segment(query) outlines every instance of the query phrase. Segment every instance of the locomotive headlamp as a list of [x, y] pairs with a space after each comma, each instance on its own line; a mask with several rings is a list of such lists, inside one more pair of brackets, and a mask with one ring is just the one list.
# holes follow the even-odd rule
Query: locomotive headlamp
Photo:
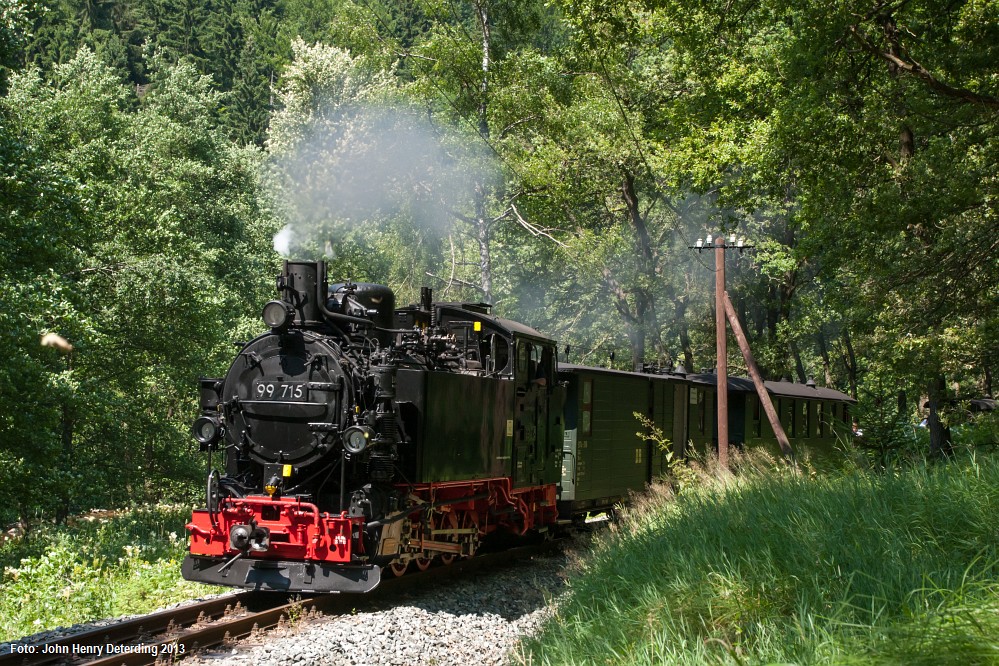
[[278, 491], [281, 485], [281, 479], [276, 476], [272, 476], [268, 482], [264, 486], [265, 491], [269, 496], [273, 498], [274, 494]]
[[272, 300], [265, 305], [262, 312], [262, 319], [267, 326], [273, 329], [283, 329], [294, 318], [294, 308], [289, 304], [279, 300]]
[[357, 454], [363, 451], [368, 446], [373, 435], [372, 429], [364, 426], [353, 426], [344, 431], [343, 442], [344, 448], [348, 453]]
[[217, 441], [221, 436], [221, 429], [218, 422], [212, 417], [208, 416], [201, 416], [193, 423], [192, 432], [196, 440], [201, 444], [211, 444]]

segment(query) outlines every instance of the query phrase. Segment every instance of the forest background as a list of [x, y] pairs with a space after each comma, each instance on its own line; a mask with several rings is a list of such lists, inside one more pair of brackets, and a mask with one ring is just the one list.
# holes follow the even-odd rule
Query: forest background
[[[992, 393], [995, 359], [999, 357], [999, 1], [745, 0], [662, 1], [316, 0], [0, 0], [0, 522], [66, 518], [71, 512], [197, 494], [204, 471], [188, 429], [196, 413], [197, 377], [223, 374], [236, 342], [254, 336], [282, 255], [330, 260], [332, 276], [390, 284], [404, 304], [426, 283], [443, 299], [482, 301], [559, 339], [571, 361], [630, 369], [642, 364], [695, 369], [714, 367], [713, 259], [688, 247], [708, 233], [735, 233], [756, 250], [729, 254], [729, 290], [765, 374], [841, 388], [856, 396], [870, 456], [884, 466], [902, 453], [926, 400], [940, 409], [930, 424], [936, 453], [945, 451], [947, 428], [966, 418], [966, 399]], [[45, 333], [58, 333], [73, 345], [72, 351], [39, 344]], [[731, 373], [745, 371], [742, 359], [731, 357]]]

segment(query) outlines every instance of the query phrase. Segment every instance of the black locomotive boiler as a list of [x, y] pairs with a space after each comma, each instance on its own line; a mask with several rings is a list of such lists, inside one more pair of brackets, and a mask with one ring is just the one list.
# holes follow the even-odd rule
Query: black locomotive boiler
[[201, 411], [193, 430], [204, 451], [223, 451], [224, 472], [209, 472], [207, 507], [195, 511], [189, 524], [190, 548], [181, 570], [188, 580], [254, 589], [312, 592], [366, 592], [378, 585], [384, 568], [400, 575], [408, 566], [424, 569], [435, 559], [445, 563], [474, 554], [482, 539], [498, 531], [518, 534], [549, 529], [556, 523], [557, 484], [561, 475], [564, 389], [555, 379], [555, 343], [529, 327], [491, 315], [486, 304], [435, 303], [426, 288], [419, 304], [396, 309], [391, 289], [371, 284], [327, 284], [324, 263], [287, 261], [277, 283], [280, 298], [264, 305], [262, 318], [269, 330], [242, 346], [224, 378], [201, 379]]

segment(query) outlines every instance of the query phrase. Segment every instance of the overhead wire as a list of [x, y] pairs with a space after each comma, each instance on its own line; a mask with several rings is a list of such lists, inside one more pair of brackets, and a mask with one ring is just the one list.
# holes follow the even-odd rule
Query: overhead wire
[[[637, 135], [622, 98], [617, 90], [618, 86], [605, 61], [602, 50], [596, 48], [596, 41], [589, 24], [583, 22], [584, 30], [591, 45], [597, 61], [603, 73], [603, 77], [614, 100], [620, 115], [627, 129], [629, 136], [634, 144], [641, 162], [651, 181], [660, 187], [654, 171], [648, 161], [642, 144]], [[664, 193], [659, 193], [658, 200], [672, 212], [671, 223], [672, 228], [682, 239], [684, 232], [679, 223], [680, 213], [667, 199]], [[705, 269], [714, 272], [716, 269], [707, 265], [701, 258], [699, 251], [695, 256], [696, 261]]]
[[[636, 148], [639, 158], [651, 181], [658, 185], [658, 181], [645, 153], [623, 101], [617, 89], [617, 84], [606, 63], [601, 50], [594, 48], [599, 66], [603, 71], [603, 77], [606, 82], [630, 137]], [[488, 137], [481, 132], [478, 124], [463, 114], [455, 98], [452, 98], [435, 77], [431, 75], [427, 79], [446, 103], [454, 112], [459, 121], [467, 126], [482, 141], [504, 166], [522, 182], [525, 180], [523, 173], [507, 159]], [[665, 195], [659, 195], [659, 200], [671, 211], [671, 227], [682, 238], [684, 233], [679, 224], [679, 213], [666, 199]], [[448, 6], [453, 19], [470, 43], [475, 40], [467, 30], [454, 4], [454, 0], [448, 0]], [[387, 33], [391, 34], [388, 24], [366, 0], [362, 0], [364, 6]], [[443, 33], [458, 50], [464, 46], [449, 29], [445, 29]], [[713, 273], [716, 269], [705, 262], [697, 252], [695, 259], [704, 269]], [[595, 39], [588, 25], [584, 28], [591, 44], [595, 45]], [[462, 78], [455, 67], [445, 64], [450, 68]], [[401, 56], [406, 57], [410, 55], [402, 52]]]
[[[524, 179], [523, 174], [509, 162], [488, 137], [482, 134], [475, 122], [465, 117], [455, 99], [450, 97], [447, 92], [434, 77], [430, 76], [428, 80], [439, 93], [441, 97], [454, 112], [460, 122], [467, 125], [507, 168], [522, 180]], [[391, 30], [382, 17], [378, 15], [375, 9], [368, 4], [366, 0], [362, 0], [365, 7], [373, 15], [377, 22], [387, 31]], [[466, 36], [470, 43], [473, 39], [464, 27], [453, 5], [453, 0], [449, 0], [452, 14]], [[455, 46], [460, 48], [464, 46], [447, 30], [445, 34]], [[410, 53], [401, 53], [402, 57], [412, 57]], [[452, 68], [454, 72], [459, 73], [457, 69]]]
[[[464, 115], [455, 98], [452, 98], [435, 77], [432, 75], [426, 78], [446, 103], [454, 112], [460, 123], [465, 124], [488, 148], [508, 171], [515, 175], [519, 181], [523, 182], [527, 180], [523, 173], [499, 150], [489, 137], [481, 133], [478, 123]], [[470, 43], [474, 42], [474, 38], [467, 30], [454, 4], [454, 0], [448, 0], [448, 5], [453, 19]], [[386, 22], [366, 0], [362, 0], [365, 7], [386, 32], [391, 32]], [[449, 39], [456, 48], [460, 49], [464, 46], [455, 36], [451, 30], [445, 30], [443, 34]], [[444, 65], [451, 68], [461, 80], [460, 72], [452, 65]], [[401, 53], [402, 57], [410, 57], [410, 53]]]

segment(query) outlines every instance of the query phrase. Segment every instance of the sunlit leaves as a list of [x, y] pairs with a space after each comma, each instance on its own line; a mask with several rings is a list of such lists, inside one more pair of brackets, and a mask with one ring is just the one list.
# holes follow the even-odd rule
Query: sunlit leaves
[[[218, 94], [189, 64], [158, 69], [156, 86], [140, 105], [116, 73], [85, 49], [75, 59], [56, 69], [50, 84], [31, 71], [16, 77], [2, 105], [13, 121], [3, 157], [19, 165], [16, 182], [5, 179], [6, 224], [17, 245], [5, 247], [4, 286], [0, 293], [13, 335], [0, 373], [18, 380], [4, 385], [4, 401], [18, 405], [17, 419], [0, 423], [4, 435], [0, 450], [26, 453], [13, 477], [36, 480], [34, 485], [10, 485], [3, 492], [21, 493], [24, 506], [48, 510], [85, 495], [89, 502], [118, 502], [141, 496], [149, 480], [189, 475], [187, 425], [193, 412], [196, 376], [223, 372], [233, 328], [256, 310], [266, 275], [273, 272], [269, 243], [272, 231], [257, 199], [259, 153], [231, 146], [217, 120]], [[75, 345], [71, 357], [38, 346], [39, 335], [53, 329]]]

